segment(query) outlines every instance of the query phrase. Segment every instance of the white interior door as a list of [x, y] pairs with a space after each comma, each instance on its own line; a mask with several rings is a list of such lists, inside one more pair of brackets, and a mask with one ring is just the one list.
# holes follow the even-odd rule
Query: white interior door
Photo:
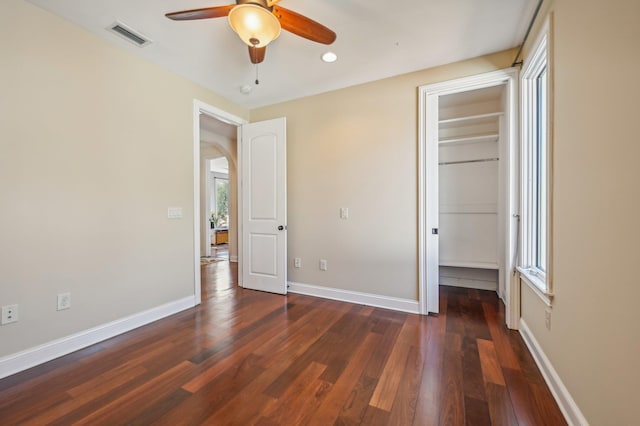
[[286, 294], [287, 289], [286, 168], [286, 118], [280, 118], [272, 120], [242, 125], [241, 147], [242, 221], [242, 286], [246, 288], [282, 294]]

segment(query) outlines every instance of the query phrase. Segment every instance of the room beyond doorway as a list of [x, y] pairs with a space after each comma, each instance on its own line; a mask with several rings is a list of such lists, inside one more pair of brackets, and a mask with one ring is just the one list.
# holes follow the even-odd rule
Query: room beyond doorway
[[237, 144], [236, 140], [237, 130], [235, 126], [224, 123], [212, 117], [202, 116], [200, 125], [201, 137], [199, 150], [200, 164], [200, 256], [208, 258], [216, 257], [216, 250], [212, 250], [216, 245], [227, 243], [226, 259], [233, 261], [238, 261], [238, 232], [237, 163]]

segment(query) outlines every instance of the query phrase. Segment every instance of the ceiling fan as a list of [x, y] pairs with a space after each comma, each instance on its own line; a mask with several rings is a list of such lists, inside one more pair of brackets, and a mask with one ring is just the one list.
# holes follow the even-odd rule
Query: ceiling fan
[[228, 16], [229, 23], [244, 43], [248, 44], [250, 60], [254, 64], [261, 63], [264, 59], [267, 45], [278, 37], [282, 29], [312, 41], [328, 45], [335, 41], [336, 35], [333, 31], [313, 20], [290, 10], [276, 5], [281, 0], [236, 0], [236, 4], [189, 10], [168, 13], [164, 16], [170, 19], [179, 21], [215, 18]]

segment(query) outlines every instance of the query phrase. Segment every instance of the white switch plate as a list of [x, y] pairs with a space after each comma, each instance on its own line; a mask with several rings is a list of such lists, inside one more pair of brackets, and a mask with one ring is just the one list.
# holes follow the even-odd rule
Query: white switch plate
[[302, 266], [301, 258], [296, 257], [295, 259], [294, 257], [294, 267], [297, 268], [301, 268]]
[[63, 310], [70, 309], [71, 305], [71, 296], [69, 292], [65, 293], [62, 293], [57, 295], [57, 310], [59, 311]]
[[183, 214], [182, 212], [182, 208], [180, 207], [169, 207], [168, 210], [168, 219], [181, 219]]
[[0, 325], [4, 325], [16, 322], [18, 321], [18, 304], [13, 304], [15, 305], [10, 305], [2, 306], [1, 311], [1, 318]]
[[327, 260], [325, 259], [320, 259], [320, 260], [319, 264], [320, 270], [325, 271], [327, 270]]
[[343, 219], [348, 219], [349, 214], [349, 210], [347, 207], [344, 207], [340, 208], [340, 218]]

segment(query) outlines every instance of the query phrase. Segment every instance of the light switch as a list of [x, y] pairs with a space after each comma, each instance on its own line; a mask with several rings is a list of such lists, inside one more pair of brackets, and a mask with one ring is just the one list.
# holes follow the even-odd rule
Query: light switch
[[168, 210], [168, 219], [181, 219], [182, 217], [182, 208], [180, 207], [169, 207]]

